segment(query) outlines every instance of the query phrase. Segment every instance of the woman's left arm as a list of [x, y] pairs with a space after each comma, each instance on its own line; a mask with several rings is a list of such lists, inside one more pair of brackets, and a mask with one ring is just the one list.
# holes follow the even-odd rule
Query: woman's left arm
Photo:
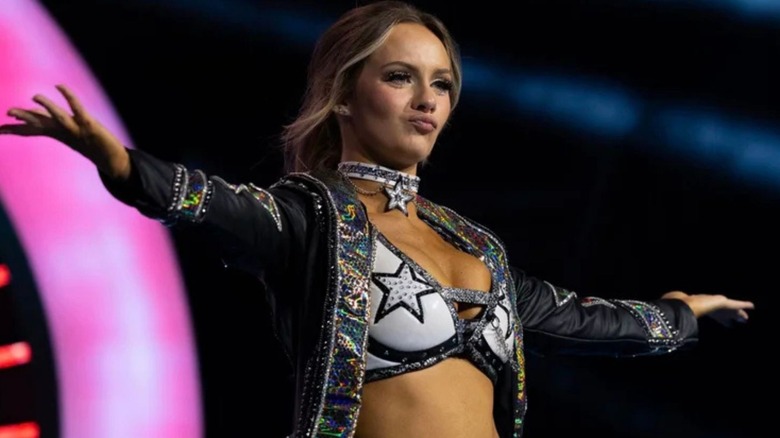
[[666, 293], [660, 299], [647, 301], [623, 299], [607, 299], [590, 296], [579, 297], [577, 293], [528, 275], [520, 269], [511, 268], [517, 297], [517, 311], [526, 336], [526, 348], [545, 354], [571, 354], [617, 356], [633, 356], [662, 354], [693, 346], [698, 340], [698, 318], [706, 315], [727, 326], [737, 321], [748, 321], [747, 311], [754, 308], [753, 302], [735, 300], [722, 295], [691, 295], [678, 291]]

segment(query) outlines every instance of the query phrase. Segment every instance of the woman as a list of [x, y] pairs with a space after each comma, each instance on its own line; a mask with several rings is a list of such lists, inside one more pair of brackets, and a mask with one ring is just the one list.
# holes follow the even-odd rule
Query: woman
[[85, 110], [68, 87], [58, 86], [71, 108], [69, 113], [41, 94], [32, 99], [43, 108], [13, 108], [7, 113], [22, 122], [0, 126], [0, 134], [54, 137], [95, 163], [105, 184], [116, 198], [169, 225], [197, 225], [214, 233], [228, 263], [253, 273], [264, 284], [273, 310], [274, 326], [296, 372], [294, 423], [291, 436], [422, 437], [496, 438], [522, 435], [526, 403], [523, 356], [525, 347], [554, 352], [620, 356], [662, 354], [695, 344], [698, 317], [706, 315], [746, 320], [753, 304], [717, 295], [690, 295], [675, 290], [652, 302], [577, 297], [575, 293], [529, 276], [509, 264], [502, 242], [484, 227], [417, 194], [419, 185], [418, 168], [425, 162], [459, 98], [462, 72], [457, 47], [440, 20], [403, 2], [378, 2], [350, 10], [324, 33], [311, 58], [306, 98], [298, 118], [283, 130], [288, 174], [269, 188], [230, 183], [197, 170], [162, 161], [142, 151], [128, 149]]

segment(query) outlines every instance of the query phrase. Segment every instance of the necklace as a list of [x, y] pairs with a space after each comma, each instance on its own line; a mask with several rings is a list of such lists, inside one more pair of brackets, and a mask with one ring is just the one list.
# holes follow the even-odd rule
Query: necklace
[[[388, 197], [388, 203], [385, 211], [396, 209], [408, 216], [407, 204], [415, 199], [413, 194], [418, 192], [420, 178], [416, 176], [374, 164], [370, 164], [352, 161], [338, 163], [338, 169], [358, 193], [368, 196], [373, 196], [382, 192]], [[360, 188], [349, 179], [351, 178], [373, 181], [381, 183], [381, 187], [376, 190], [368, 190]]]

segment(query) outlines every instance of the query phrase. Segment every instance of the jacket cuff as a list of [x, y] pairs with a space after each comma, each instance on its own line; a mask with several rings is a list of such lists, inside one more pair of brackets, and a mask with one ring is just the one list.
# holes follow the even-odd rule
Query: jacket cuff
[[167, 224], [173, 223], [179, 217], [192, 212], [198, 213], [202, 210], [203, 202], [187, 203], [188, 187], [197, 181], [188, 181], [187, 173], [183, 166], [161, 160], [143, 151], [127, 148], [130, 159], [130, 176], [125, 180], [119, 180], [111, 178], [99, 171], [100, 178], [104, 186], [111, 195], [125, 204], [136, 208], [145, 216], [159, 220]]
[[676, 299], [660, 299], [655, 301], [655, 303], [666, 317], [676, 333], [676, 341], [673, 349], [686, 348], [695, 344], [699, 338], [699, 323], [690, 307], [684, 301]]
[[648, 302], [628, 300], [613, 300], [613, 302], [628, 310], [642, 327], [645, 333], [650, 349], [646, 354], [665, 354], [676, 350], [689, 348], [697, 343], [699, 330], [698, 322], [690, 307], [681, 300], [673, 299], [661, 299]]

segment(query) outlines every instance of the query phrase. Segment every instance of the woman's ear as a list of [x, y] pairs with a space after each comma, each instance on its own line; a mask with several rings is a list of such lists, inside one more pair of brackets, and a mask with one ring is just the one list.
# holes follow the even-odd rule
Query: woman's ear
[[342, 104], [338, 104], [333, 107], [333, 111], [338, 115], [347, 116], [351, 115], [350, 111], [346, 105]]

